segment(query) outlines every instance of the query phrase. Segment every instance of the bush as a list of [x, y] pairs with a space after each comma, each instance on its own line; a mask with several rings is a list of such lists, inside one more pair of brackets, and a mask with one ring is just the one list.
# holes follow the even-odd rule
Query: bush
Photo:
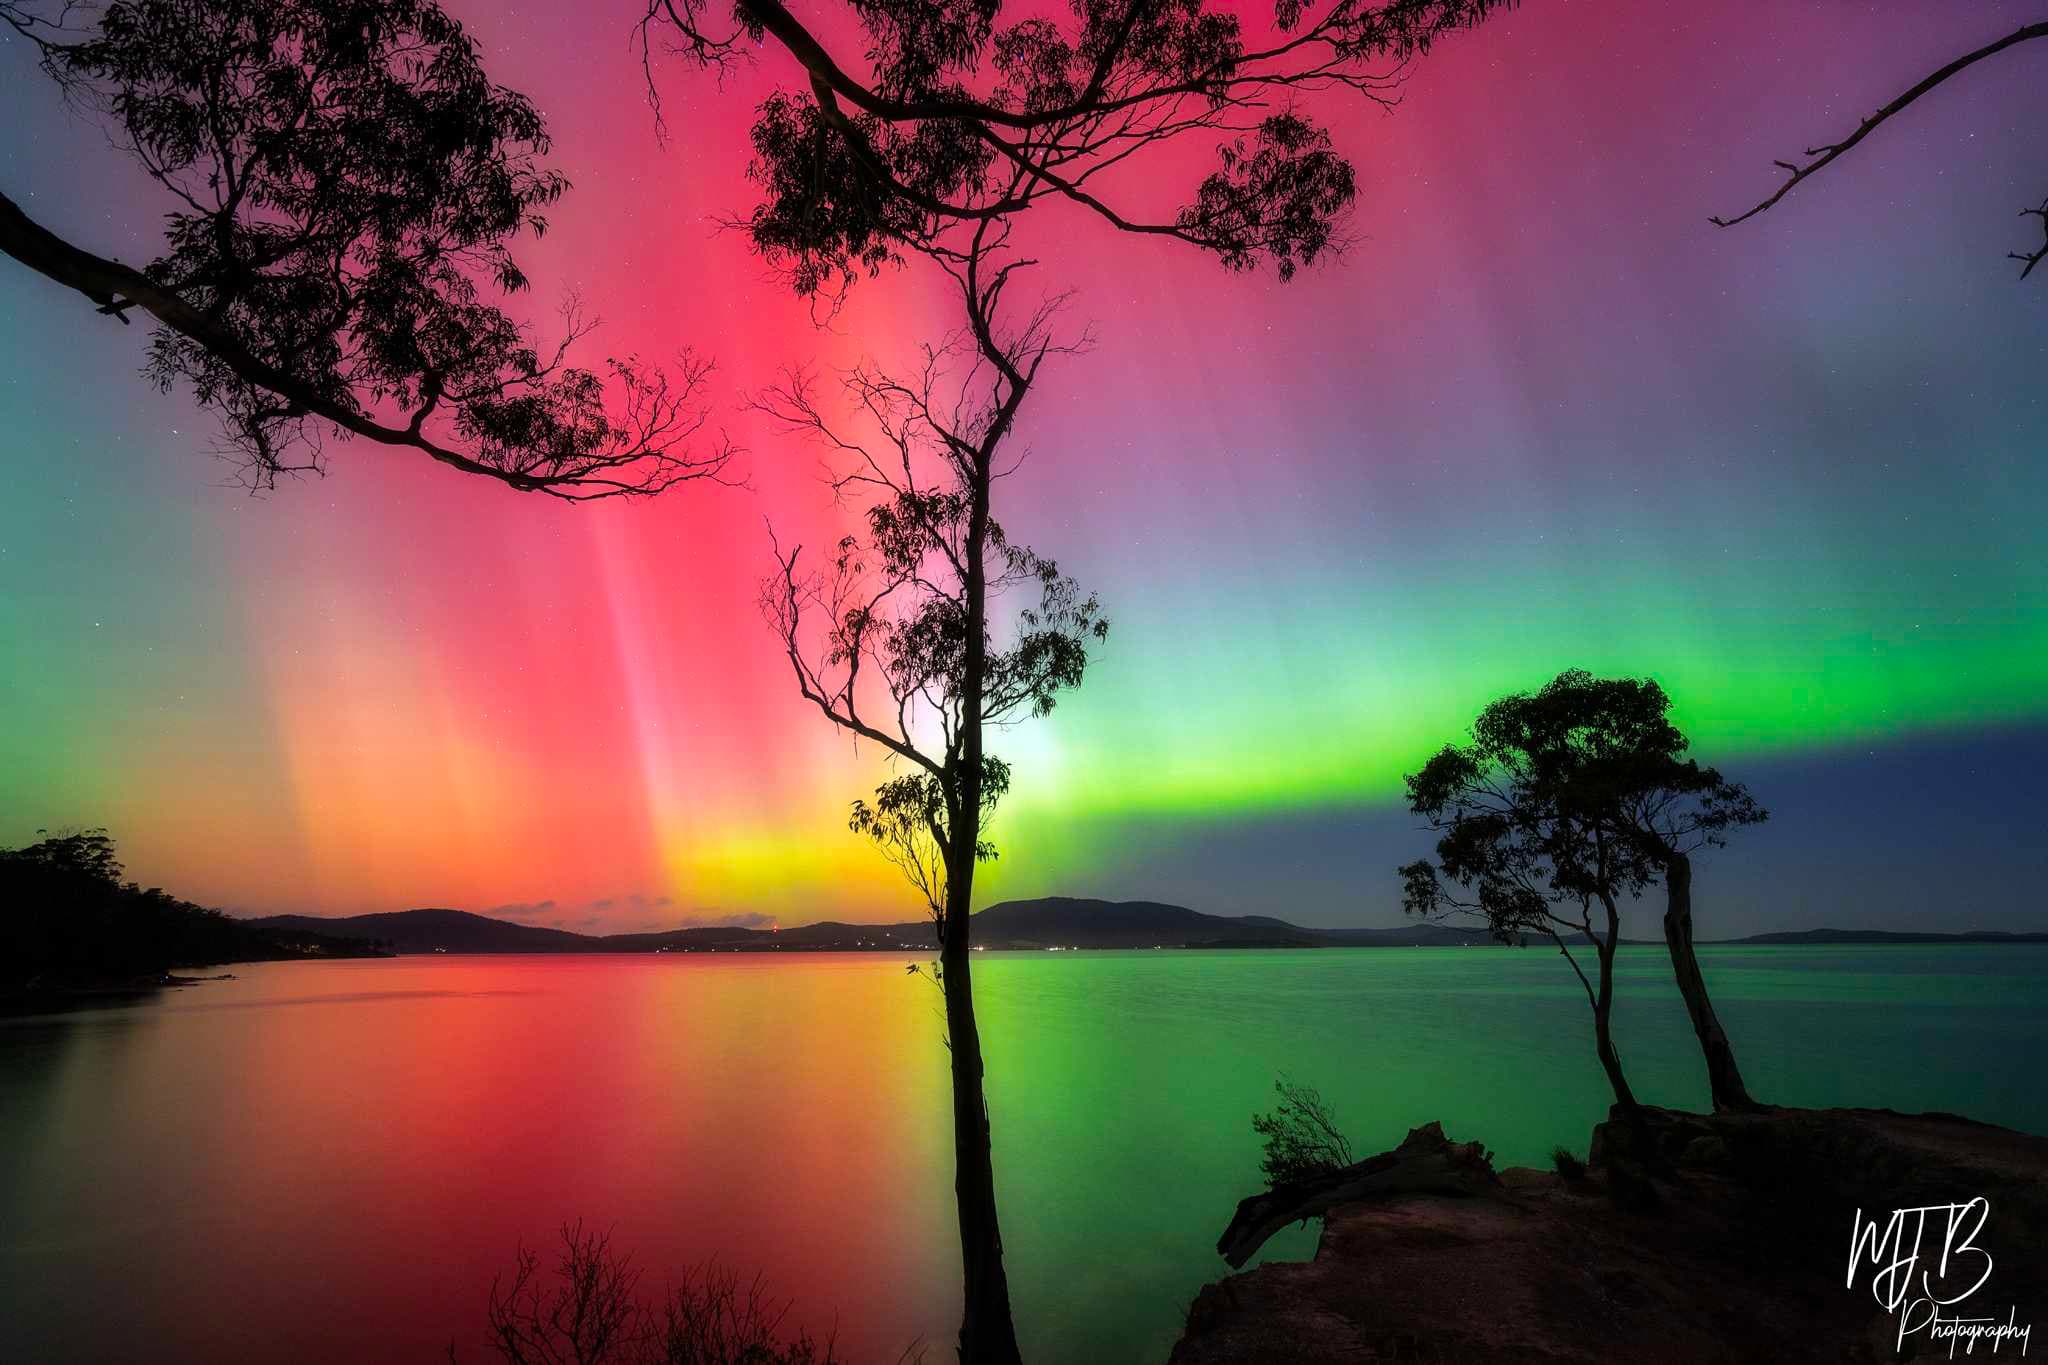
[[[639, 1295], [640, 1272], [628, 1257], [611, 1251], [609, 1235], [585, 1231], [580, 1221], [561, 1229], [562, 1248], [552, 1277], [542, 1275], [539, 1254], [520, 1248], [510, 1282], [493, 1282], [488, 1307], [491, 1344], [506, 1365], [841, 1365], [830, 1339], [821, 1344], [805, 1332], [784, 1340], [779, 1332], [791, 1304], [770, 1298], [760, 1277], [743, 1285], [737, 1272], [711, 1264], [685, 1269], [676, 1288], [655, 1304]], [[901, 1358], [908, 1365], [923, 1359], [915, 1347]]]
[[1326, 1174], [1354, 1164], [1353, 1153], [1317, 1090], [1282, 1077], [1274, 1083], [1282, 1102], [1270, 1113], [1252, 1116], [1252, 1130], [1265, 1140], [1261, 1169], [1270, 1186], [1275, 1187]]

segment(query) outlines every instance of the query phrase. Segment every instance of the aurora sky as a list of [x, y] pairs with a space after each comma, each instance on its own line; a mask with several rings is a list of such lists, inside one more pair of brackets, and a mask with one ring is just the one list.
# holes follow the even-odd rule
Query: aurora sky
[[[1349, 254], [1286, 285], [1054, 212], [1032, 228], [1041, 286], [1075, 290], [1067, 320], [1098, 340], [1045, 381], [1025, 415], [1031, 462], [1003, 488], [1005, 524], [1101, 594], [1115, 628], [1081, 692], [1000, 742], [1017, 775], [980, 901], [1049, 893], [1155, 898], [1326, 925], [1397, 920], [1395, 865], [1428, 846], [1397, 802], [1400, 773], [1461, 731], [1484, 701], [1572, 666], [1659, 677], [1703, 758], [1752, 783], [1774, 819], [1702, 868], [1703, 935], [1819, 925], [2048, 928], [2037, 790], [2048, 764], [2047, 281], [2016, 282], [2012, 261], [2048, 181], [2038, 129], [2048, 54], [2018, 48], [1945, 88], [1761, 219], [1725, 232], [1706, 223], [1772, 187], [1772, 160], [1834, 134], [1944, 60], [2038, 15], [2038, 4], [1532, 2], [1424, 62], [1395, 113], [1347, 108], [1337, 124], [1363, 184]], [[7, 261], [0, 279], [0, 845], [49, 826], [108, 825], [138, 880], [237, 911], [352, 913], [433, 903], [579, 928], [644, 928], [741, 915], [889, 920], [915, 913], [895, 873], [845, 828], [845, 807], [886, 771], [802, 705], [755, 606], [768, 532], [814, 544], [841, 530], [815, 451], [750, 423], [737, 399], [791, 362], [891, 361], [952, 326], [944, 299], [916, 268], [867, 283], [824, 332], [714, 220], [752, 203], [743, 175], [750, 108], [789, 73], [774, 56], [727, 85], [669, 68], [664, 145], [643, 98], [628, 8], [455, 4], [501, 79], [542, 104], [574, 189], [523, 253], [539, 321], [572, 289], [605, 324], [588, 353], [663, 356], [686, 344], [717, 357], [716, 417], [745, 448], [746, 489], [685, 487], [646, 504], [576, 506], [520, 495], [372, 445], [332, 446], [329, 475], [255, 500], [227, 484], [208, 418], [136, 377], [144, 337]], [[0, 185], [45, 222], [129, 262], [154, 255], [161, 206], [93, 126], [65, 111], [18, 44], [0, 44]], [[1197, 168], [1177, 161], [1131, 189], [1168, 205]]]

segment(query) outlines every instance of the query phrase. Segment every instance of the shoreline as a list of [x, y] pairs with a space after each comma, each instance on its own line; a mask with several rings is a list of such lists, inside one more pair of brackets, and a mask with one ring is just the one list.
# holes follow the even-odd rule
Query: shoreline
[[[141, 999], [168, 990], [178, 990], [236, 977], [228, 968], [259, 963], [391, 959], [399, 954], [384, 952], [288, 954], [203, 963], [178, 964], [163, 969], [139, 972], [77, 969], [41, 973], [26, 980], [0, 983], [0, 1016], [43, 1012], [31, 1007]], [[209, 971], [215, 975], [191, 975]]]
[[[412, 948], [376, 953], [291, 956], [256, 961], [318, 961], [429, 957], [558, 957], [562, 958], [796, 954], [936, 954], [937, 944], [727, 943], [668, 947], [540, 947], [536, 946]], [[1415, 944], [1226, 942], [1145, 944], [1049, 944], [1009, 941], [973, 944], [973, 951], [1005, 954], [1217, 952], [1282, 953], [1441, 951], [1551, 951], [1548, 944], [1512, 945], [1489, 941], [1460, 944]], [[1908, 949], [2048, 946], [2048, 934], [1981, 938], [1964, 936], [1901, 940], [1762, 942], [1743, 940], [1698, 940], [1696, 949], [1859, 948]], [[1666, 951], [1662, 940], [1621, 940], [1617, 947]]]

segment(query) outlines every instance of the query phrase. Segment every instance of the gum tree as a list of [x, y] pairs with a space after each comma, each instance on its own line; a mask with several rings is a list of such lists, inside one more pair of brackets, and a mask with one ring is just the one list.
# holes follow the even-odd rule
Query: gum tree
[[[883, 747], [898, 770], [851, 818], [909, 873], [935, 914], [948, 1019], [964, 1304], [959, 1346], [963, 1360], [1007, 1365], [1019, 1356], [1004, 1270], [984, 1077], [972, 1001], [970, 919], [975, 863], [990, 852], [983, 823], [1011, 777], [986, 744], [989, 727], [1050, 709], [1055, 692], [1080, 682], [1087, 644], [1100, 638], [1098, 611], [1047, 562], [1002, 537], [995, 492], [1014, 467], [1017, 415], [1048, 357], [1078, 348], [1051, 335], [1058, 293], [1034, 307], [1009, 304], [1021, 272], [1036, 263], [1014, 235], [1035, 207], [1060, 201], [1116, 232], [1167, 239], [1211, 253], [1229, 271], [1268, 267], [1285, 280], [1334, 251], [1358, 182], [1311, 107], [1329, 92], [1390, 104], [1406, 69], [1438, 39], [1506, 6], [1498, 0], [1342, 0], [1327, 6], [1284, 0], [1254, 23], [1206, 0], [1076, 0], [1066, 11], [1006, 17], [998, 0], [862, 0], [795, 13], [777, 0], [650, 0], [639, 32], [650, 71], [664, 54], [713, 70], [762, 58], [795, 78], [760, 104], [751, 131], [761, 201], [737, 223], [797, 293], [830, 311], [860, 279], [915, 258], [948, 273], [963, 307], [962, 335], [929, 348], [919, 376], [855, 372], [845, 390], [869, 438], [848, 436], [798, 380], [762, 399], [771, 412], [836, 449], [852, 472], [839, 491], [866, 500], [867, 535], [845, 541], [814, 571], [790, 548], [768, 590], [769, 615], [787, 647], [800, 692], [834, 724]], [[1174, 212], [1148, 212], [1130, 176], [1172, 146], [1207, 148], [1215, 160]], [[1037, 594], [1002, 639], [995, 604], [1005, 591]]]
[[[1411, 807], [1442, 832], [1436, 866], [1424, 861], [1402, 868], [1408, 908], [1425, 914], [1470, 904], [1504, 937], [1571, 927], [1592, 936], [1600, 957], [1600, 986], [1590, 987], [1601, 1057], [1619, 1101], [1631, 1104], [1605, 1018], [1611, 1005], [1611, 963], [1620, 928], [1619, 896], [1635, 898], [1660, 882], [1665, 888], [1664, 934], [1675, 977], [1706, 1063], [1714, 1106], [1722, 1110], [1754, 1108], [1693, 950], [1692, 855], [1703, 848], [1724, 846], [1730, 831], [1768, 818], [1745, 788], [1683, 756], [1690, 743], [1668, 718], [1670, 700], [1654, 680], [1602, 679], [1574, 669], [1560, 674], [1536, 694], [1515, 694], [1490, 704], [1474, 724], [1471, 746], [1448, 746], [1407, 780]], [[1586, 915], [1575, 921], [1555, 915], [1557, 905], [1598, 900], [1605, 914], [1604, 932], [1595, 936]], [[1463, 903], [1444, 884], [1445, 879], [1475, 894]]]
[[1691, 743], [1669, 720], [1670, 699], [1653, 679], [1599, 679], [1577, 671], [1561, 674], [1539, 694], [1556, 700], [1565, 718], [1547, 739], [1546, 760], [1562, 768], [1573, 808], [1588, 811], [1630, 886], [1646, 888], [1662, 881], [1666, 902], [1662, 927], [1675, 978], [1705, 1060], [1716, 1110], [1754, 1109], [1730, 1042], [1712, 1004], [1693, 944], [1693, 855], [1704, 849], [1725, 847], [1730, 832], [1766, 821], [1768, 813], [1743, 785], [1685, 755]]
[[996, 483], [1022, 462], [1012, 447], [1016, 415], [1049, 360], [1075, 350], [1053, 336], [1059, 300], [1041, 302], [1014, 326], [1004, 323], [1004, 292], [1022, 261], [999, 261], [1010, 227], [991, 219], [974, 226], [957, 259], [935, 257], [955, 286], [969, 325], [963, 334], [924, 349], [920, 365], [905, 377], [865, 364], [840, 377], [844, 421], [801, 370], [755, 401], [771, 419], [822, 444], [841, 464], [832, 484], [840, 497], [861, 502], [865, 534], [845, 537], [811, 568], [800, 546], [777, 550], [778, 572], [764, 588], [763, 610], [781, 640], [800, 694], [834, 725], [882, 748], [895, 770], [870, 799], [854, 802], [849, 823], [904, 872], [932, 916], [941, 952], [935, 972], [943, 993], [952, 1084], [956, 1196], [965, 1289], [961, 1351], [964, 1359], [1017, 1359], [997, 1212], [991, 1134], [969, 956], [974, 870], [996, 854], [987, 827], [1010, 782], [1010, 769], [988, 746], [994, 731], [1053, 711], [1059, 693], [1082, 683], [1090, 649], [1109, 631], [1099, 604], [1049, 559], [1009, 539], [994, 511]]
[[[1401, 867], [1405, 911], [1434, 920], [1457, 914], [1483, 919], [1495, 940], [1518, 947], [1534, 934], [1550, 938], [1579, 979], [1592, 1011], [1597, 1055], [1618, 1104], [1632, 1112], [1637, 1106], [1612, 1037], [1613, 965], [1622, 922], [1616, 896], [1629, 890], [1623, 868], [1636, 865], [1612, 857], [1600, 826], [1563, 807], [1562, 793], [1544, 781], [1527, 714], [1541, 705], [1535, 698], [1509, 697], [1491, 704], [1475, 722], [1471, 746], [1447, 746], [1406, 780], [1410, 808], [1439, 833], [1435, 862], [1420, 860]], [[1597, 981], [1587, 978], [1565, 935], [1581, 935], [1595, 950]], [[1604, 911], [1604, 923], [1596, 933], [1591, 908], [1597, 898]]]
[[1000, 280], [983, 284], [973, 248], [958, 281], [978, 338], [928, 349], [916, 376], [905, 381], [865, 366], [844, 377], [857, 425], [842, 428], [818, 405], [811, 382], [799, 374], [759, 401], [781, 422], [819, 438], [848, 461], [835, 484], [843, 494], [867, 497], [864, 535], [845, 537], [811, 570], [797, 547], [777, 552], [779, 571], [764, 592], [764, 608], [783, 645], [801, 695], [835, 725], [884, 749], [896, 770], [871, 799], [854, 802], [849, 823], [901, 869], [922, 897], [936, 929], [952, 1084], [956, 1198], [966, 1289], [962, 1358], [1016, 1358], [997, 1216], [992, 1147], [968, 949], [976, 865], [995, 856], [987, 827], [1010, 782], [1010, 769], [988, 746], [995, 730], [1052, 711], [1059, 693], [1082, 683], [1090, 649], [1108, 635], [1099, 604], [1050, 560], [1010, 540], [993, 512], [993, 489], [1016, 411], [1055, 348], [1044, 308], [1012, 332], [999, 329]]

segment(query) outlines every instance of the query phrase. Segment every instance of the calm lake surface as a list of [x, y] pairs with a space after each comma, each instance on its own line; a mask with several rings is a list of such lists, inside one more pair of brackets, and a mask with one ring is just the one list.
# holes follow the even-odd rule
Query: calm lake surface
[[[419, 958], [236, 967], [237, 977], [114, 1008], [0, 1020], [0, 1361], [376, 1361], [493, 1360], [480, 1339], [487, 1289], [521, 1243], [546, 1249], [564, 1219], [608, 1227], [653, 1284], [707, 1257], [765, 1277], [801, 1321], [862, 1360], [891, 1359], [919, 1336], [949, 1361], [957, 1298], [944, 1061], [936, 987], [883, 956], [810, 954]], [[976, 957], [1008, 1260], [1026, 1357], [1047, 1362], [1162, 1361], [1196, 1288], [1225, 1269], [1211, 1247], [1237, 1200], [1258, 1185], [1250, 1118], [1282, 1072], [1323, 1089], [1363, 1155], [1394, 1145], [1411, 1125], [1439, 1118], [1454, 1139], [1481, 1138], [1508, 1164], [1542, 1164], [1557, 1143], [1580, 1151], [1607, 1102], [1582, 995], [1554, 951], [1396, 950], [983, 954]], [[1771, 1101], [1959, 1111], [2036, 1133], [2048, 1131], [2048, 947], [1703, 949], [1707, 977], [1755, 1092]], [[1705, 1084], [1662, 949], [1624, 949], [1616, 1029], [1633, 1084], [1647, 1102], [1704, 1108]], [[1312, 1255], [1313, 1226], [1275, 1239], [1272, 1258]]]

